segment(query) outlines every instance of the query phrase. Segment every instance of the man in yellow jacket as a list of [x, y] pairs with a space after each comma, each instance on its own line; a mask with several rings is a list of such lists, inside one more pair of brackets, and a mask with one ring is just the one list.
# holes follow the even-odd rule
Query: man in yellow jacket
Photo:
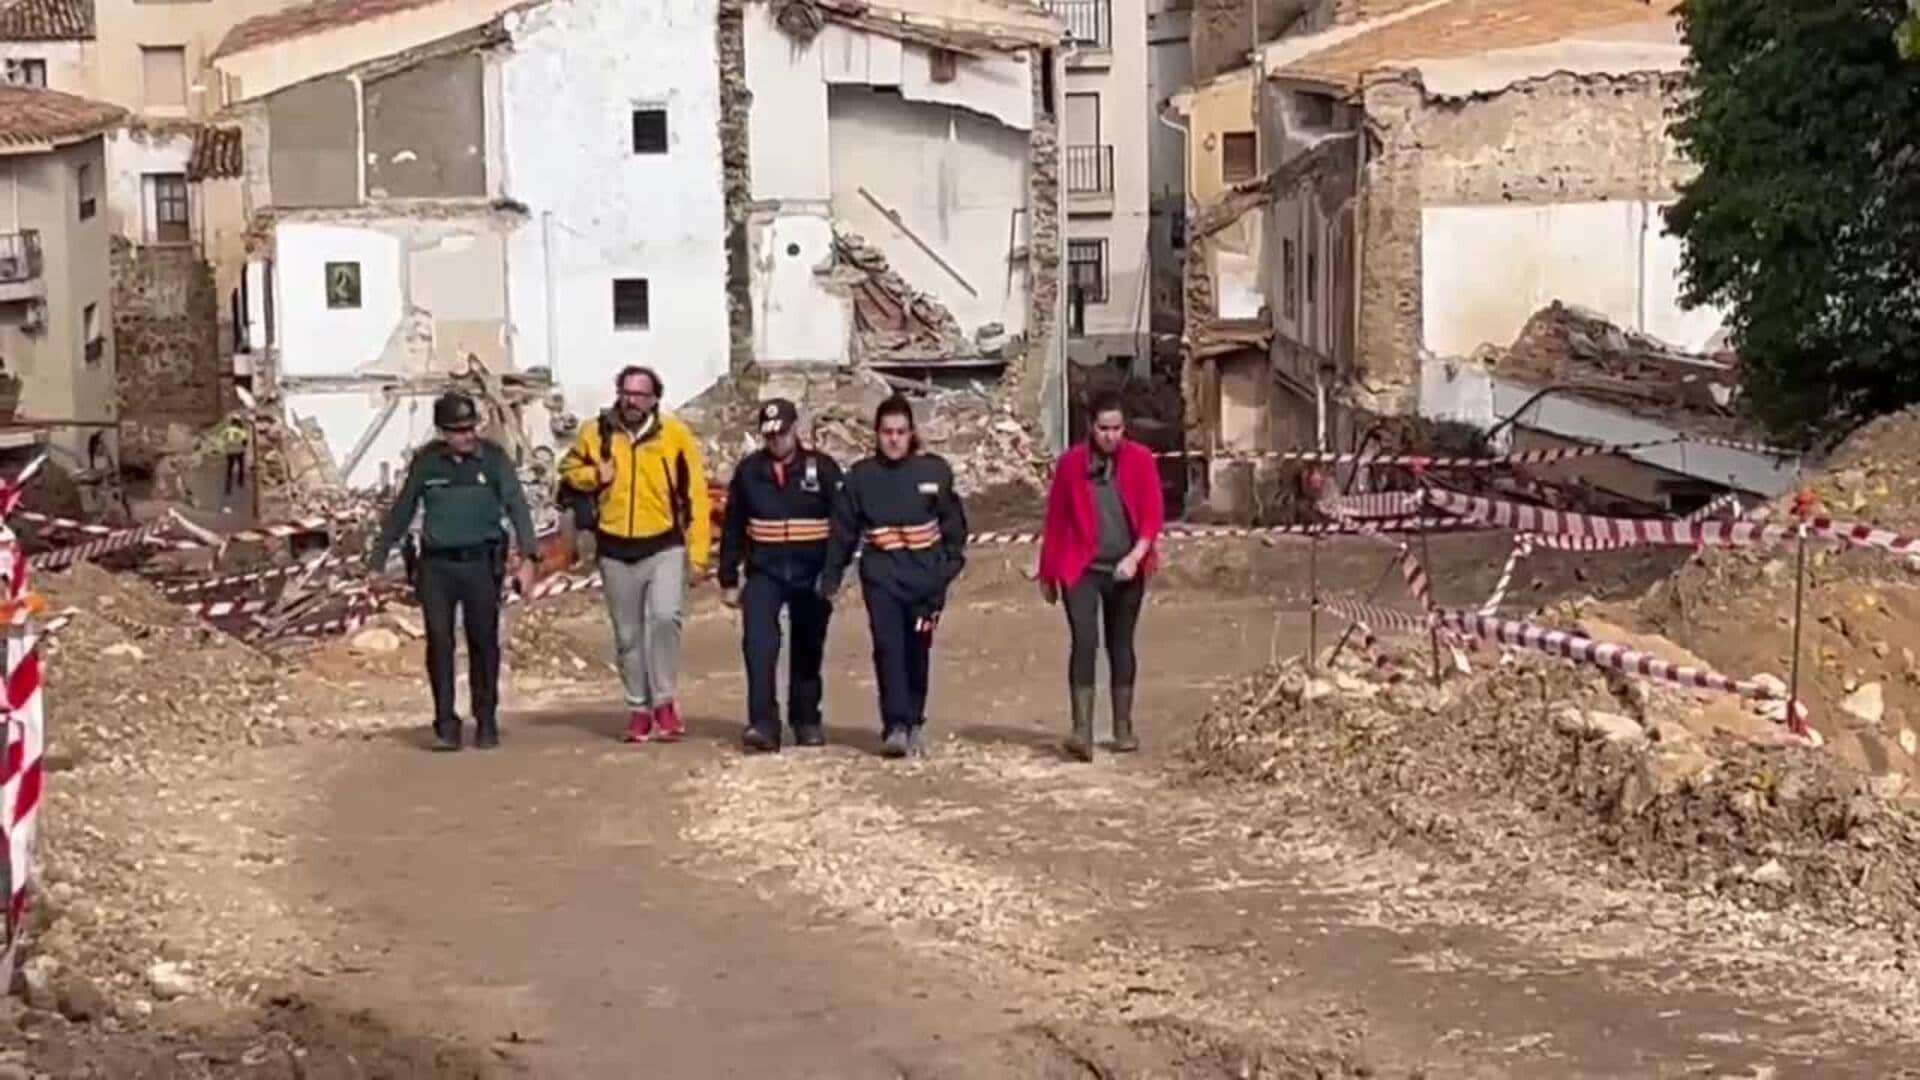
[[708, 486], [698, 444], [684, 423], [660, 410], [663, 383], [652, 369], [635, 365], [623, 369], [616, 382], [617, 403], [582, 429], [561, 464], [565, 484], [596, 497], [596, 548], [629, 712], [627, 742], [677, 741], [685, 732], [675, 695], [684, 604], [690, 574], [704, 571], [711, 557], [711, 527]]

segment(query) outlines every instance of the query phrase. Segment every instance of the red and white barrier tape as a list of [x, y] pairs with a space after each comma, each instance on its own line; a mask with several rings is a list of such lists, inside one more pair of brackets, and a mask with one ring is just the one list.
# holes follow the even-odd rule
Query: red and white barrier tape
[[1366, 519], [1406, 517], [1420, 514], [1425, 509], [1422, 497], [1418, 491], [1391, 491], [1385, 492], [1327, 496], [1320, 500], [1318, 506], [1322, 513], [1342, 519]]
[[1681, 440], [1664, 439], [1633, 443], [1555, 448], [1481, 457], [1398, 454], [1375, 455], [1313, 451], [1174, 451], [1157, 453], [1155, 457], [1165, 459], [1191, 459], [1272, 461], [1329, 465], [1351, 464], [1384, 467], [1399, 467], [1427, 470], [1470, 470], [1536, 466], [1583, 458], [1615, 455], [1674, 444]]
[[1442, 609], [1436, 613], [1441, 624], [1465, 634], [1508, 646], [1521, 647], [1624, 673], [1655, 679], [1690, 688], [1722, 692], [1756, 700], [1781, 701], [1786, 695], [1757, 680], [1739, 680], [1710, 670], [1675, 664], [1621, 645], [1598, 641], [1570, 632], [1552, 630], [1528, 623], [1460, 611]]
[[1520, 562], [1532, 552], [1533, 538], [1523, 533], [1515, 536], [1513, 548], [1505, 564], [1492, 593], [1480, 610], [1480, 614], [1488, 616], [1494, 615], [1504, 600]]
[[[1515, 531], [1590, 539], [1627, 546], [1740, 547], [1783, 543], [1797, 538], [1799, 525], [1765, 525], [1750, 521], [1687, 522], [1671, 519], [1628, 519], [1564, 512], [1442, 491], [1428, 491], [1429, 502], [1445, 511]], [[1813, 518], [1804, 523], [1808, 536], [1858, 547], [1872, 548], [1905, 555], [1920, 553], [1920, 539], [1869, 524]]]
[[1432, 622], [1426, 617], [1358, 600], [1337, 599], [1322, 600], [1321, 608], [1341, 618], [1359, 625], [1396, 632], [1427, 633]]
[[[162, 595], [171, 598], [271, 581], [281, 578], [298, 576], [309, 568], [309, 563], [304, 562], [277, 566], [249, 572], [193, 581], [160, 583], [157, 588]], [[326, 555], [320, 561], [320, 569], [329, 569], [355, 561], [346, 556]]]
[[[32, 880], [37, 818], [44, 782], [43, 766], [45, 743], [43, 677], [38, 635], [30, 628], [8, 633], [6, 645], [5, 736], [4, 758], [0, 758], [0, 804], [3, 808], [11, 895], [8, 899], [7, 922], [9, 949], [17, 941], [26, 911], [28, 887]], [[15, 590], [16, 598], [24, 594], [24, 587]]]
[[1733, 512], [1731, 516], [1737, 519], [1741, 517], [1740, 507], [1741, 503], [1739, 494], [1735, 492], [1728, 492], [1719, 496], [1692, 512], [1683, 516], [1680, 520], [1691, 523], [1704, 521], [1714, 518], [1723, 511], [1731, 509]]

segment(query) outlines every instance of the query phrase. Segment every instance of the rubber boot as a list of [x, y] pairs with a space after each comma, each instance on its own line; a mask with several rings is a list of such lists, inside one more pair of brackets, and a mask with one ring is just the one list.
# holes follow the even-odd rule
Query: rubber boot
[[1092, 762], [1094, 753], [1094, 714], [1096, 699], [1094, 687], [1070, 687], [1072, 722], [1072, 731], [1065, 745], [1067, 752], [1079, 761]]
[[1116, 753], [1136, 752], [1140, 746], [1133, 730], [1132, 711], [1134, 691], [1132, 687], [1113, 687], [1111, 691], [1113, 734], [1112, 748]]

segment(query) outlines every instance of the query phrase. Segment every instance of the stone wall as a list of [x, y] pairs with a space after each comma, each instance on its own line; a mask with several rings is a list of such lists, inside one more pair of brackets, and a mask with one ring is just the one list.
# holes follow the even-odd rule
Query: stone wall
[[112, 243], [113, 304], [121, 426], [121, 466], [150, 472], [165, 455], [190, 450], [193, 431], [218, 421], [229, 396], [218, 338], [218, 300], [210, 267], [189, 247], [137, 247], [117, 237]]
[[1693, 170], [1667, 133], [1667, 112], [1680, 90], [1679, 76], [1643, 73], [1614, 76], [1577, 76], [1563, 73], [1516, 84], [1501, 92], [1460, 99], [1430, 99], [1415, 75], [1392, 75], [1369, 81], [1362, 93], [1368, 127], [1379, 141], [1369, 150], [1363, 206], [1365, 256], [1362, 271], [1355, 404], [1373, 413], [1396, 414], [1413, 410], [1418, 382], [1422, 319], [1421, 210], [1427, 206], [1573, 203], [1614, 199], [1672, 199]]
[[744, 0], [719, 0], [716, 33], [721, 95], [720, 126], [721, 157], [726, 219], [727, 298], [731, 371], [737, 375], [750, 366], [754, 355], [750, 266], [747, 219], [751, 208], [749, 117], [752, 95], [746, 84]]
[[[1064, 362], [1056, 348], [1064, 269], [1063, 210], [1060, 174], [1062, 156], [1056, 103], [1045, 100], [1046, 87], [1060, 85], [1059, 79], [1046, 77], [1045, 66], [1058, 60], [1051, 50], [1033, 50], [1034, 123], [1030, 135], [1030, 158], [1028, 174], [1028, 241], [1027, 268], [1029, 309], [1024, 356], [1004, 377], [1009, 392], [1019, 404], [1023, 419], [1036, 424], [1049, 414], [1049, 397], [1058, 392], [1055, 379], [1065, 379], [1066, 371], [1053, 369]], [[1066, 417], [1057, 417], [1057, 423], [1065, 425]]]

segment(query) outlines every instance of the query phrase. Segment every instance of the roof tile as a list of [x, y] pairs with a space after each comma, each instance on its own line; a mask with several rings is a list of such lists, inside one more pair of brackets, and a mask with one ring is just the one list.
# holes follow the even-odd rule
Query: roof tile
[[[1675, 0], [1448, 0], [1304, 55], [1274, 73], [1355, 88], [1369, 71], [1415, 63], [1546, 44], [1585, 33], [1667, 17], [1675, 7]], [[1356, 6], [1368, 7], [1370, 19], [1388, 16], [1416, 5], [1395, 0], [1353, 0]]]
[[71, 141], [102, 132], [124, 121], [128, 114], [124, 108], [60, 92], [26, 86], [0, 85], [0, 146], [24, 146]]
[[188, 179], [195, 180], [235, 178], [244, 174], [244, 138], [240, 128], [207, 125], [197, 129], [187, 171]]
[[439, 3], [442, 0], [315, 0], [308, 3], [249, 19], [234, 27], [222, 41], [214, 53], [215, 57], [227, 56], [262, 46], [295, 39], [330, 29], [354, 24]]
[[0, 41], [88, 40], [96, 37], [93, 0], [0, 0]]

